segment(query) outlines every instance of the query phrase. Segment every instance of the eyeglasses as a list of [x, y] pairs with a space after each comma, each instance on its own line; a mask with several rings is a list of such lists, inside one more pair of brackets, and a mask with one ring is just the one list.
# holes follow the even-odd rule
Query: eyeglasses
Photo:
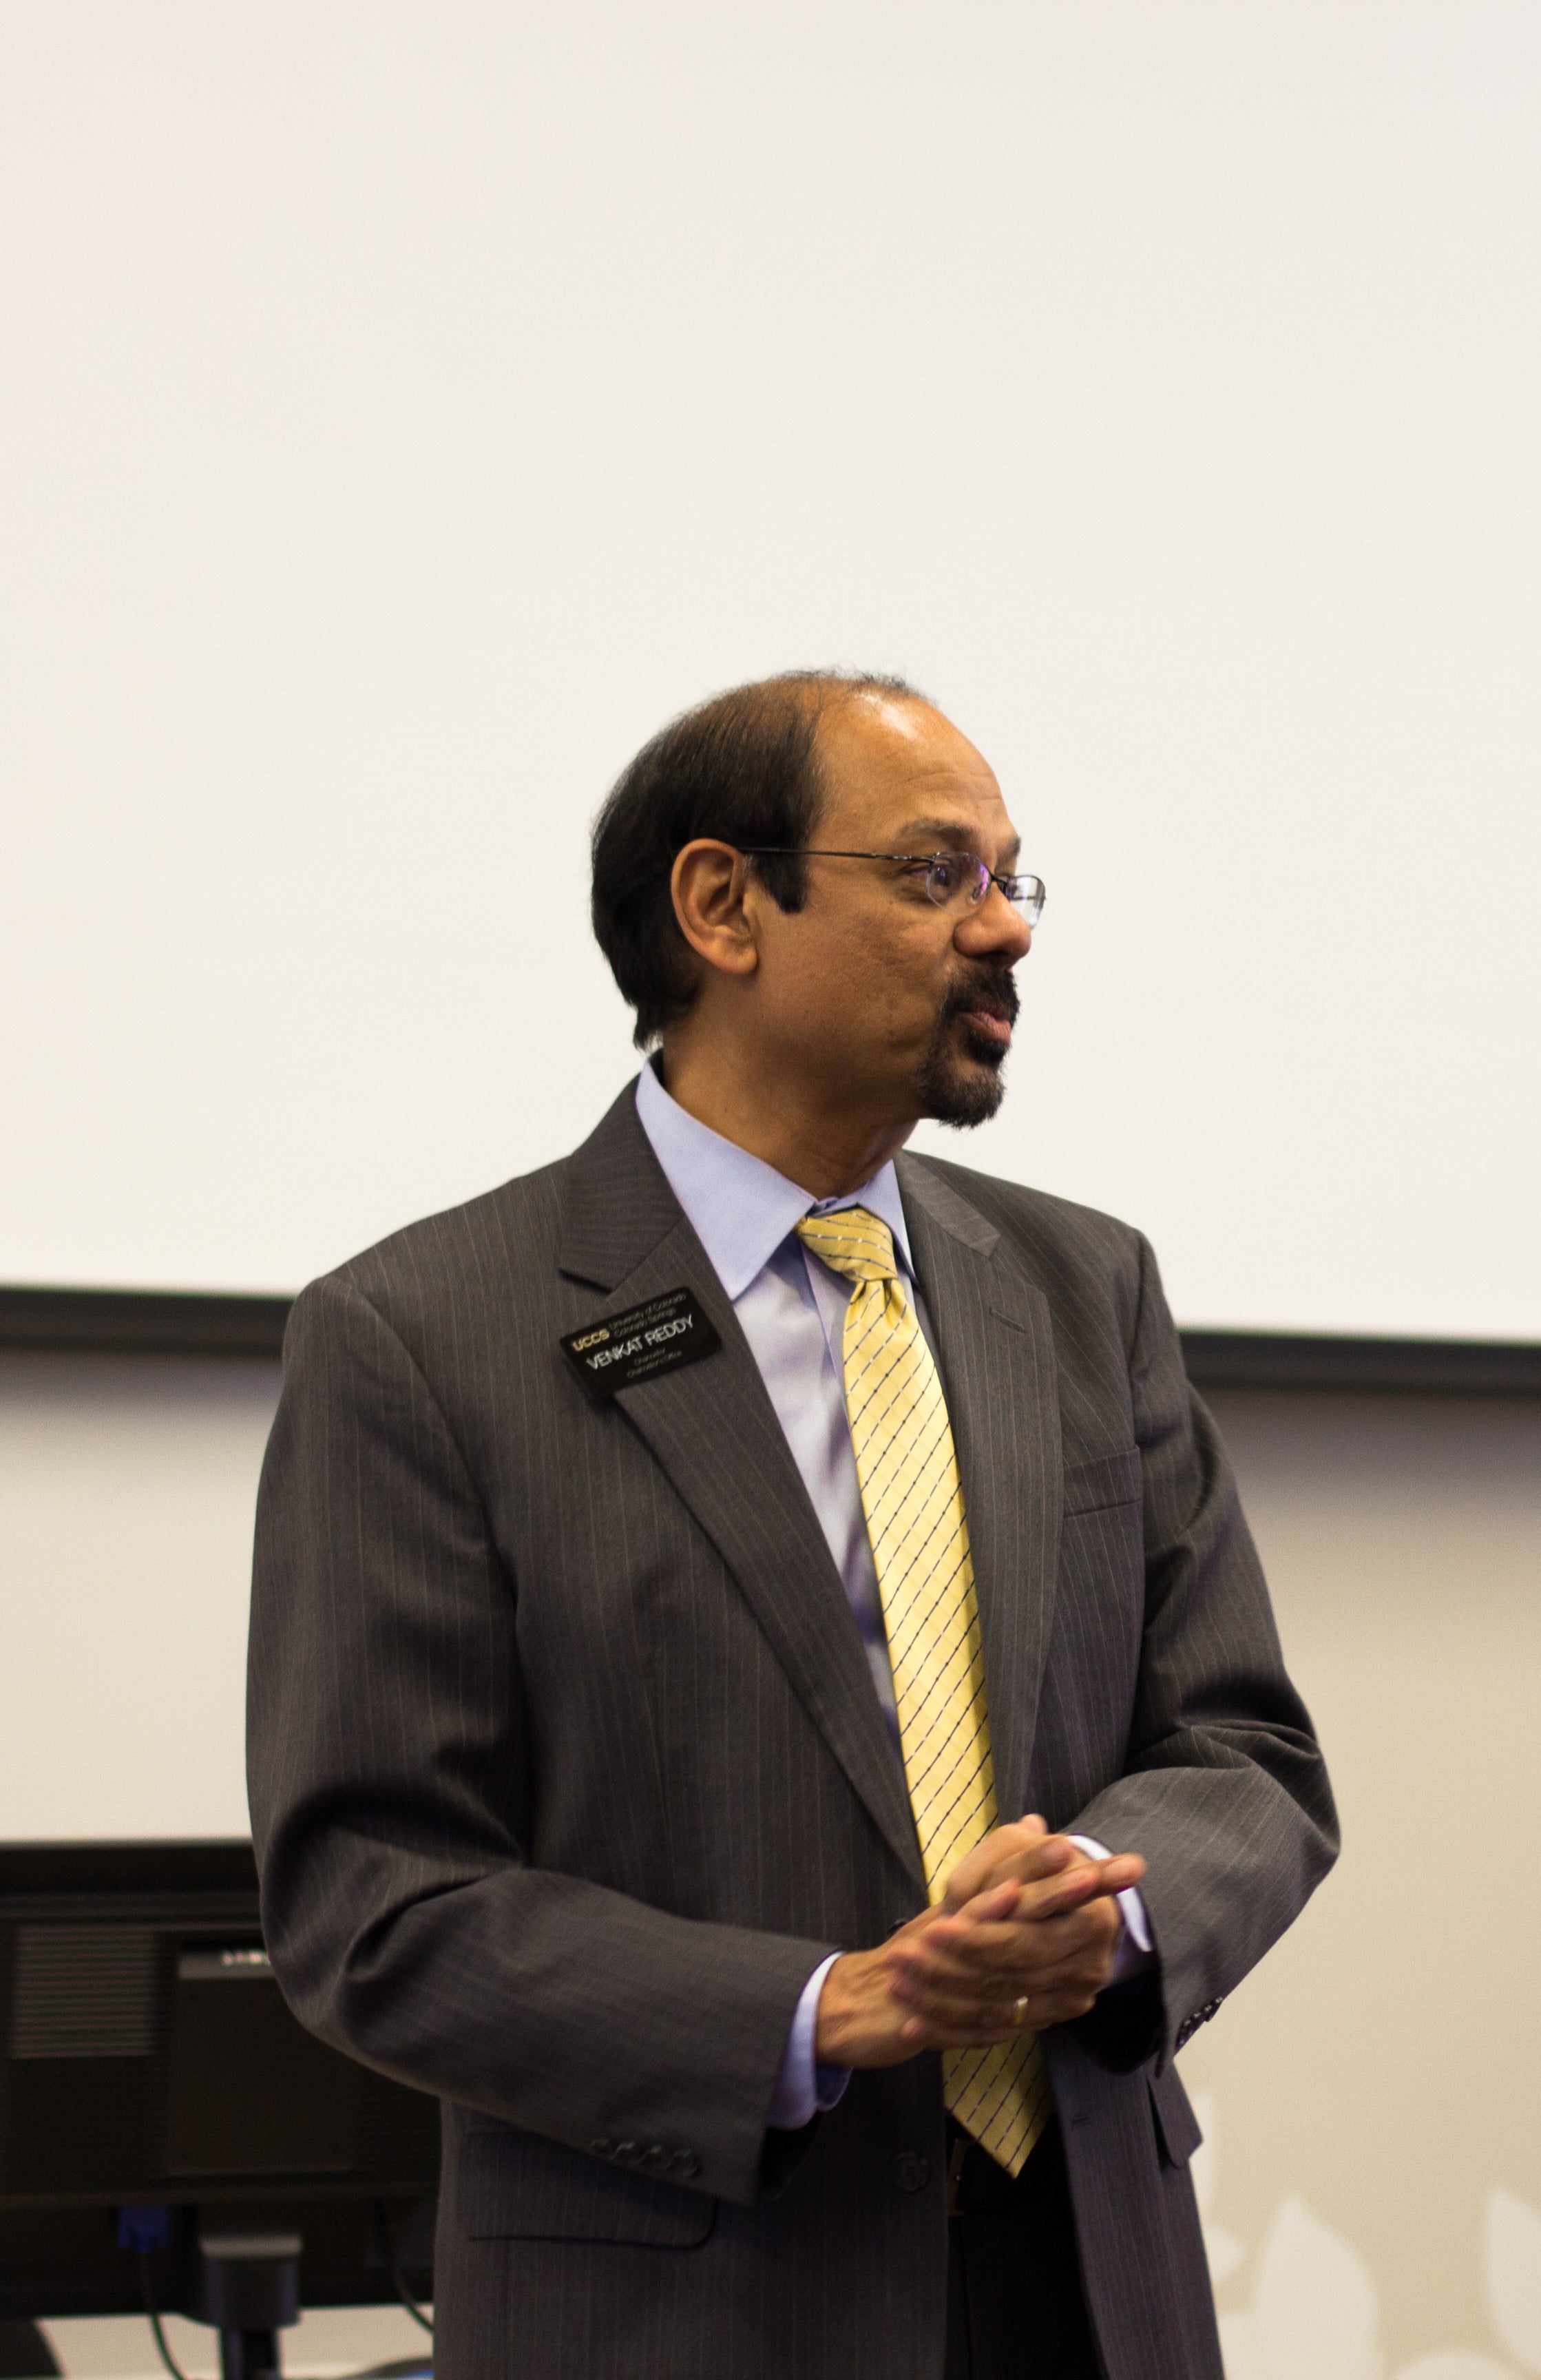
[[792, 850], [787, 847], [743, 847], [743, 856], [828, 856], [873, 859], [892, 863], [925, 879], [926, 894], [936, 906], [959, 915], [979, 907], [993, 882], [1031, 929], [1037, 927], [1047, 896], [1044, 883], [1037, 875], [1002, 873], [990, 870], [980, 857], [968, 852], [948, 852], [924, 856], [857, 851]]

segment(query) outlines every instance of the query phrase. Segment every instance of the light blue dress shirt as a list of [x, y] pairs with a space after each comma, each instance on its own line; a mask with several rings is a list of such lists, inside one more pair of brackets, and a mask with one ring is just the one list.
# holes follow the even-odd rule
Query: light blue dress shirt
[[638, 1077], [638, 1114], [661, 1167], [733, 1304], [836, 1564], [858, 1626], [876, 1690], [897, 1749], [899, 1733], [885, 1627], [849, 1431], [843, 1389], [843, 1327], [852, 1284], [811, 1254], [795, 1233], [800, 1220], [859, 1204], [889, 1226], [904, 1282], [928, 1340], [930, 1333], [916, 1291], [905, 1221], [894, 1167], [889, 1162], [861, 1190], [821, 1203], [756, 1157], [704, 1126], [669, 1097], [650, 1062]]
[[[904, 1287], [934, 1356], [935, 1342], [915, 1277], [897, 1175], [891, 1161], [856, 1191], [820, 1202], [763, 1161], [698, 1122], [669, 1097], [651, 1061], [642, 1068], [636, 1095], [639, 1120], [663, 1172], [734, 1308], [831, 1550], [858, 1628], [876, 1691], [899, 1754], [899, 1732], [885, 1627], [849, 1431], [843, 1390], [843, 1325], [853, 1285], [811, 1254], [795, 1233], [803, 1217], [860, 1205], [890, 1227]], [[794, 2130], [837, 2101], [849, 2077], [845, 2070], [819, 2067], [814, 2057], [818, 2002], [832, 1957], [813, 1971], [796, 2008], [767, 2120], [772, 2127]], [[1114, 1975], [1131, 1971], [1151, 1949], [1142, 1904], [1134, 1891], [1119, 1896], [1126, 1931]], [[1092, 1857], [1108, 1856], [1091, 1839], [1074, 1838]]]

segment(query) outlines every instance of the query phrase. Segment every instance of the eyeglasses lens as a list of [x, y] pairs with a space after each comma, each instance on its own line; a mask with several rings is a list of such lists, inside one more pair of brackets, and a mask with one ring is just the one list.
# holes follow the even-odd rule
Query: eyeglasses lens
[[953, 910], [966, 910], [977, 906], [987, 892], [990, 879], [983, 862], [969, 855], [952, 854], [934, 856], [927, 872], [927, 891], [934, 905]]
[[934, 905], [958, 912], [977, 907], [985, 898], [993, 880], [1029, 926], [1037, 926], [1043, 908], [1044, 887], [1036, 875], [993, 877], [983, 861], [969, 855], [938, 855], [932, 861], [927, 874], [927, 890]]

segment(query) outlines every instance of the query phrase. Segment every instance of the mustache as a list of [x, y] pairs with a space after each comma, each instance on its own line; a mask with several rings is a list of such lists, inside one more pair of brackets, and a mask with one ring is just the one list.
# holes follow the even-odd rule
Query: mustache
[[1014, 1025], [1020, 1010], [1020, 996], [1013, 975], [1010, 970], [984, 967], [971, 970], [949, 986], [939, 1010], [938, 1028], [945, 1028], [957, 1017], [980, 1005], [994, 1009], [1008, 1024]]

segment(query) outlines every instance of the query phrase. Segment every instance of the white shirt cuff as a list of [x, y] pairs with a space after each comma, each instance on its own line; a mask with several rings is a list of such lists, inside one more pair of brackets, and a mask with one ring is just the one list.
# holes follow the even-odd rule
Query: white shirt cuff
[[[838, 2103], [849, 2082], [849, 2070], [819, 2064], [815, 2056], [819, 2001], [825, 1980], [839, 1953], [821, 1961], [805, 1985], [793, 2016], [767, 2118], [768, 2128], [799, 2130], [818, 2112], [830, 2110]], [[1138, 1888], [1130, 1887], [1117, 1896], [1122, 1923], [1109, 1982], [1116, 1984], [1141, 1971], [1155, 1954], [1148, 1920]], [[1094, 1838], [1072, 1834], [1069, 1838], [1089, 1858], [1101, 1861], [1113, 1855]]]
[[[1138, 1888], [1130, 1887], [1117, 1895], [1122, 1922], [1109, 1984], [1118, 1984], [1142, 1970], [1153, 1956], [1153, 1943], [1147, 1916]], [[1092, 1838], [1072, 1834], [1067, 1838], [1093, 1860], [1103, 1861], [1112, 1856], [1107, 1848]]]
[[816, 2112], [834, 2107], [849, 2083], [849, 2070], [819, 2065], [815, 2058], [819, 2001], [825, 1980], [839, 1953], [824, 1960], [809, 1977], [799, 1998], [788, 2033], [767, 2119], [769, 2128], [796, 2130], [807, 2123]]

